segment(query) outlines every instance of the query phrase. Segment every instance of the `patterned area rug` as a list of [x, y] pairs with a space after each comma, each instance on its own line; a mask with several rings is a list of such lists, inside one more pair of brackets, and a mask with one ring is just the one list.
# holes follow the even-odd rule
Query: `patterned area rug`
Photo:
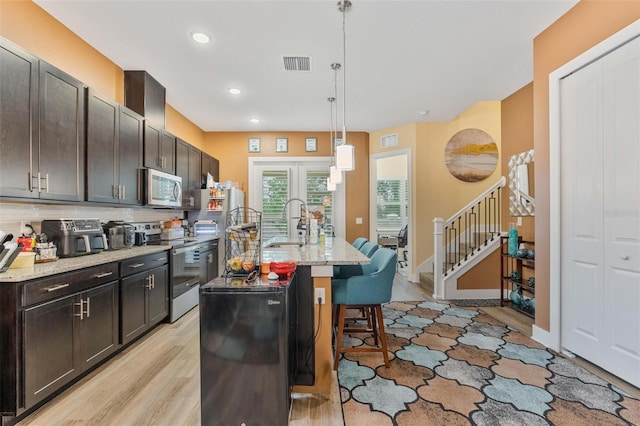
[[[388, 347], [390, 354], [390, 368], [385, 368], [381, 353], [348, 353], [340, 359], [338, 373], [345, 426], [421, 425], [640, 425], [640, 401], [627, 393], [488, 315], [472, 309], [428, 301], [424, 302], [392, 302], [383, 306]], [[345, 345], [357, 346], [372, 343], [370, 338], [362, 340], [356, 334], [346, 337]]]

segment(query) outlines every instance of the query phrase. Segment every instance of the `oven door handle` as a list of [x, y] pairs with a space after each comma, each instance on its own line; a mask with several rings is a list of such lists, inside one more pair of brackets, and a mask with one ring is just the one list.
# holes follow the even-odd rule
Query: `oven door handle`
[[192, 246], [186, 247], [182, 247], [173, 249], [173, 254], [175, 255], [185, 253], [190, 251], [194, 251], [198, 250], [198, 246], [195, 244]]

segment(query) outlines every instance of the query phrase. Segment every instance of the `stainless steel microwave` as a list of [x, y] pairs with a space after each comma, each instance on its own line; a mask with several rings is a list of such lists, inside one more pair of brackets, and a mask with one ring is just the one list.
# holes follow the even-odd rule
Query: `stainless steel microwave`
[[152, 169], [146, 169], [146, 204], [151, 206], [168, 207], [182, 207], [182, 177], [173, 175]]

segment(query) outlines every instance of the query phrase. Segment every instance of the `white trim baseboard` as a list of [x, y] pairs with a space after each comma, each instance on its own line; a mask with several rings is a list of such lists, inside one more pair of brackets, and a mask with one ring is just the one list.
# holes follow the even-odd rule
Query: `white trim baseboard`
[[558, 348], [553, 346], [553, 340], [550, 332], [539, 327], [534, 324], [532, 327], [532, 339], [542, 344], [546, 347], [558, 351]]

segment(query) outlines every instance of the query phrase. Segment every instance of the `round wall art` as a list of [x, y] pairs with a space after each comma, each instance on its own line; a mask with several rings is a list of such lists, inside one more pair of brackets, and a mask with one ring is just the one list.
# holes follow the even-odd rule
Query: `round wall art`
[[447, 143], [445, 149], [445, 163], [450, 173], [458, 179], [467, 182], [475, 182], [483, 180], [492, 174], [496, 167], [498, 162], [498, 147], [489, 134], [479, 129], [470, 128], [462, 130], [455, 134]]

